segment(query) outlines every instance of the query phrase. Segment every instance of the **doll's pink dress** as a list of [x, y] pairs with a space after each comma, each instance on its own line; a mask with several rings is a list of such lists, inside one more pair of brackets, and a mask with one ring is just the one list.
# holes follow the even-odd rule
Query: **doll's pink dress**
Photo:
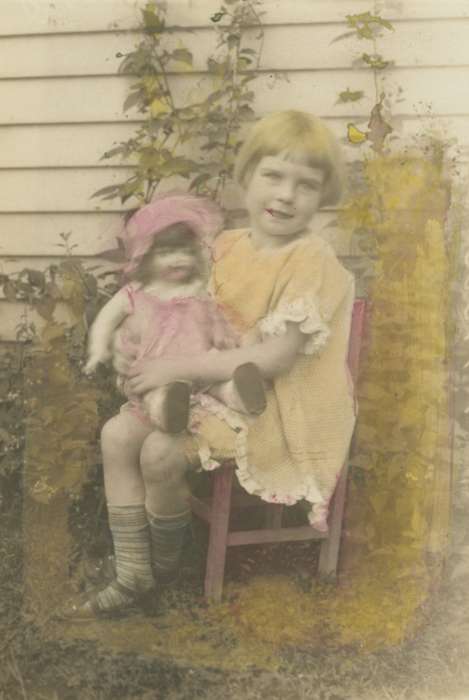
[[[236, 345], [236, 335], [224, 317], [218, 304], [206, 294], [176, 297], [168, 300], [163, 300], [129, 283], [123, 289], [127, 295], [131, 310], [118, 329], [118, 345], [123, 354], [135, 358], [134, 365], [147, 358], [188, 356], [213, 349], [222, 349]], [[141, 399], [127, 391], [125, 380], [119, 384], [130, 401], [121, 408], [131, 411], [147, 423], [149, 419], [144, 410]]]

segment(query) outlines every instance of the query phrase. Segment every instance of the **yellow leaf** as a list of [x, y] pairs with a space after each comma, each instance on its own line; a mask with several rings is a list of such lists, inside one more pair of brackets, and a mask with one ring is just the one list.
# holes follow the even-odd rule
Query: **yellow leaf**
[[150, 105], [150, 113], [152, 117], [157, 117], [170, 111], [169, 105], [165, 101], [155, 98]]
[[353, 144], [360, 144], [367, 140], [367, 133], [362, 131], [352, 123], [347, 124], [347, 137], [349, 142]]

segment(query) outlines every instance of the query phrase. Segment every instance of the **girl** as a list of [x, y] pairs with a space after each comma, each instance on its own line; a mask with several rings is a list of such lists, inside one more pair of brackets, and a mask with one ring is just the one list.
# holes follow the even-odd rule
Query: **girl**
[[[117, 328], [116, 342], [134, 361], [134, 367], [144, 358], [185, 355], [215, 348], [224, 349], [236, 346], [236, 337], [215, 303], [206, 292], [207, 253], [214, 235], [221, 229], [222, 215], [213, 202], [189, 195], [167, 194], [158, 197], [133, 216], [124, 231], [124, 243], [129, 262], [123, 271], [130, 281], [101, 309], [90, 330], [87, 362], [84, 372], [90, 374], [111, 356], [111, 341]], [[120, 376], [118, 384], [130, 400], [123, 408], [164, 431], [176, 433], [186, 429], [189, 417], [189, 405], [192, 388], [188, 382], [177, 382], [148, 391], [141, 400], [130, 392], [124, 379]], [[211, 388], [211, 393], [222, 399], [234, 409], [253, 413], [260, 412], [264, 406], [262, 380], [253, 364], [245, 364], [235, 369], [233, 380]]]
[[254, 331], [260, 335], [255, 343], [214, 353], [204, 351], [186, 358], [158, 358], [129, 371], [129, 358], [118, 352], [114, 362], [119, 372], [128, 374], [129, 388], [138, 395], [175, 381], [197, 381], [205, 384], [229, 380], [237, 366], [253, 362], [272, 386], [267, 391], [267, 407], [261, 415], [242, 417], [226, 408], [222, 411], [214, 407], [209, 396], [197, 409], [190, 431], [175, 436], [136, 423], [136, 417], [123, 412], [105, 425], [102, 436], [105, 482], [116, 561], [116, 579], [102, 591], [70, 606], [68, 618], [84, 619], [127, 610], [155, 595], [151, 561], [159, 574], [176, 568], [183, 536], [189, 522], [188, 491], [184, 475], [190, 465], [200, 463], [206, 469], [227, 458], [236, 458], [238, 478], [246, 490], [268, 501], [291, 504], [303, 498], [311, 504], [310, 521], [315, 527], [326, 530], [327, 507], [348, 449], [354, 423], [354, 404], [346, 362], [348, 339], [354, 294], [353, 278], [340, 264], [328, 244], [315, 234], [311, 220], [321, 206], [335, 204], [341, 195], [341, 159], [333, 137], [319, 119], [303, 112], [287, 111], [272, 114], [256, 123], [238, 155], [235, 176], [243, 191], [250, 224], [246, 229], [223, 232], [216, 240], [210, 288], [240, 334]]

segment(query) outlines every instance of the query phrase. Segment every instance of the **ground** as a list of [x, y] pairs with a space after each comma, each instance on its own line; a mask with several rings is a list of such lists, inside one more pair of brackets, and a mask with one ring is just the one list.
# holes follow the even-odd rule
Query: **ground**
[[[469, 697], [469, 603], [467, 595], [468, 574], [462, 558], [456, 556], [450, 563], [445, 583], [427, 604], [421, 616], [421, 626], [412, 638], [400, 645], [367, 654], [356, 645], [346, 648], [328, 649], [308, 648], [308, 644], [284, 646], [275, 665], [244, 660], [244, 668], [221, 668], [206, 663], [188, 664], [168, 657], [165, 653], [166, 631], [156, 619], [152, 630], [163, 643], [151, 653], [128, 649], [127, 641], [142, 635], [148, 622], [138, 617], [125, 621], [99, 623], [100, 633], [87, 624], [79, 631], [47, 624], [39, 626], [22, 611], [22, 581], [21, 530], [18, 518], [19, 498], [13, 498], [1, 514], [2, 539], [0, 557], [1, 593], [1, 640], [3, 661], [0, 672], [3, 681], [2, 700], [82, 700], [134, 699], [147, 700], [237, 699], [253, 700], [261, 698], [300, 700], [462, 700]], [[255, 575], [276, 575], [272, 570], [279, 558], [295, 567], [301, 553], [261, 551], [257, 548], [244, 558], [244, 568], [232, 557], [230, 579], [233, 586], [247, 582], [253, 575], [254, 561], [262, 565]], [[192, 579], [162, 593], [163, 614], [168, 606], [187, 606], [187, 598], [200, 593], [201, 580], [197, 580], [197, 562], [192, 562]], [[205, 614], [200, 601], [193, 609], [193, 615]], [[302, 550], [311, 564], [315, 551], [307, 551], [309, 545]], [[102, 644], [106, 638], [114, 638], [115, 644]]]

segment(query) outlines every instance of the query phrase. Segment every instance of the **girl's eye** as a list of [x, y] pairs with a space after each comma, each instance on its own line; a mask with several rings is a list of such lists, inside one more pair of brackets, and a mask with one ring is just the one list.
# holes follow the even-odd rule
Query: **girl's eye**
[[316, 183], [308, 181], [304, 181], [299, 183], [302, 188], [307, 190], [310, 191], [315, 191], [318, 189], [318, 185]]
[[275, 171], [266, 171], [263, 175], [269, 179], [277, 181], [278, 180], [281, 178], [281, 174]]

